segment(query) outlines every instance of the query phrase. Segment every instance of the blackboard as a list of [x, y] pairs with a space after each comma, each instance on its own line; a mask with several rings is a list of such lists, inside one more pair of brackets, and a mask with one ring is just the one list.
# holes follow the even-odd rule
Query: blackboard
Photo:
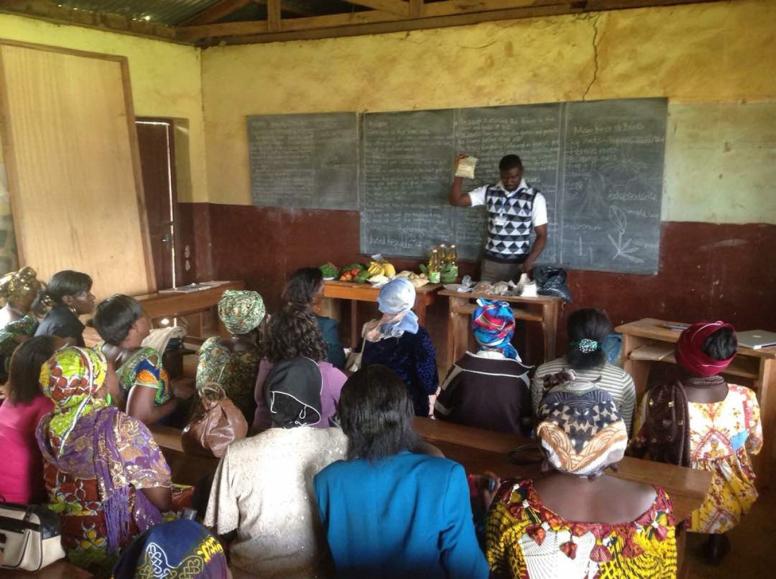
[[455, 152], [462, 151], [479, 158], [475, 180], [464, 182], [467, 189], [498, 180], [498, 160], [505, 154], [518, 153], [524, 161], [526, 180], [542, 192], [548, 204], [549, 243], [539, 262], [559, 264], [569, 268], [636, 273], [655, 273], [658, 265], [667, 100], [663, 99], [635, 99], [395, 113], [370, 113], [363, 116], [361, 227], [361, 252], [420, 257], [426, 256], [430, 247], [440, 242], [457, 243], [461, 257], [476, 258], [481, 250], [486, 227], [486, 216], [483, 208], [452, 209], [447, 203]]
[[359, 134], [358, 116], [354, 113], [332, 113], [258, 116], [249, 116], [247, 120], [252, 200], [255, 206], [321, 209], [358, 209]]

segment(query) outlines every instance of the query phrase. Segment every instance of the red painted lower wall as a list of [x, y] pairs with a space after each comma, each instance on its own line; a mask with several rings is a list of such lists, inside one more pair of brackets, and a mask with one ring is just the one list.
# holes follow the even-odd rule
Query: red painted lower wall
[[[776, 225], [754, 224], [739, 225], [686, 222], [666, 222], [662, 224], [660, 269], [657, 275], [647, 276], [581, 271], [569, 271], [569, 282], [574, 298], [566, 313], [580, 307], [598, 307], [606, 310], [614, 324], [646, 317], [655, 317], [680, 321], [716, 318], [728, 319], [741, 329], [762, 328], [776, 330], [776, 260], [772, 256], [776, 241]], [[279, 296], [287, 276], [297, 268], [331, 261], [340, 265], [359, 259], [359, 212], [287, 210], [228, 205], [194, 204], [188, 214], [192, 215], [198, 279], [244, 279], [250, 287], [262, 293], [271, 310], [279, 306]], [[399, 267], [415, 266], [417, 261], [395, 260]], [[464, 264], [463, 273], [474, 273], [475, 264]], [[443, 318], [445, 309], [435, 306], [435, 318]]]

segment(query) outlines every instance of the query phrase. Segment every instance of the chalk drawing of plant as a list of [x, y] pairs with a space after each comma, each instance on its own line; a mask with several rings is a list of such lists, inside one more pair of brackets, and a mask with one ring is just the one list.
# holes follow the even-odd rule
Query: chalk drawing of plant
[[639, 247], [633, 243], [631, 238], [623, 239], [627, 228], [627, 214], [620, 208], [616, 206], [610, 206], [609, 211], [609, 216], [611, 221], [614, 225], [617, 232], [617, 240], [610, 234], [606, 234], [615, 249], [613, 260], [621, 257], [634, 263], [644, 263], [644, 260], [632, 254], [639, 251]]

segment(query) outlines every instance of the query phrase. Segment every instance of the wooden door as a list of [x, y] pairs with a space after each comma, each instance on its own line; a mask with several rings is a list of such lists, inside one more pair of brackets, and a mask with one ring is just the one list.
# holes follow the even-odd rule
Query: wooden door
[[172, 121], [163, 119], [139, 119], [136, 122], [146, 208], [151, 248], [156, 274], [156, 281], [158, 289], [165, 289], [177, 286], [178, 273], [176, 266], [176, 231], [175, 224], [177, 201], [175, 170], [173, 127]]
[[59, 270], [72, 269], [87, 272], [94, 280], [93, 293], [100, 299], [115, 293], [144, 294], [155, 290], [153, 264], [150, 258], [127, 58], [4, 41], [0, 42], [0, 125], [20, 264], [33, 266], [44, 280]]

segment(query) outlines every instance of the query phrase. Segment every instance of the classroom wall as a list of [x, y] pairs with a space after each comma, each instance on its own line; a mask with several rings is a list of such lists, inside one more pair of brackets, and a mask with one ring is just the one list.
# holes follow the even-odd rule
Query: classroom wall
[[[182, 120], [176, 134], [177, 172], [178, 198], [181, 203], [180, 220], [182, 245], [188, 244], [194, 261], [192, 270], [183, 274], [184, 279], [195, 272], [201, 261], [207, 267], [209, 249], [207, 244], [196, 249], [194, 234], [196, 228], [191, 202], [207, 200], [204, 123], [202, 105], [201, 50], [195, 47], [76, 26], [54, 24], [45, 21], [0, 13], [0, 38], [4, 39], [128, 57], [134, 114], [139, 117], [164, 117]], [[12, 239], [7, 190], [0, 161], [0, 269], [3, 273], [13, 268], [13, 261], [9, 259], [14, 251], [13, 245], [2, 241]]]
[[245, 115], [347, 111], [381, 111], [519, 104], [592, 99], [668, 97], [670, 104], [663, 206], [660, 272], [655, 277], [571, 271], [570, 282], [578, 306], [596, 305], [607, 308], [615, 322], [651, 315], [682, 319], [713, 316], [727, 317], [745, 326], [776, 325], [776, 308], [772, 307], [776, 275], [755, 249], [776, 243], [776, 88], [776, 3], [765, 0], [738, 1], [489, 23], [471, 26], [385, 35], [257, 45], [213, 47], [203, 51], [203, 91], [207, 145], [209, 208], [215, 277], [241, 277], [266, 294], [272, 305], [288, 273], [298, 266], [327, 261], [344, 262], [358, 256], [358, 213], [348, 212], [296, 211], [251, 208]]

